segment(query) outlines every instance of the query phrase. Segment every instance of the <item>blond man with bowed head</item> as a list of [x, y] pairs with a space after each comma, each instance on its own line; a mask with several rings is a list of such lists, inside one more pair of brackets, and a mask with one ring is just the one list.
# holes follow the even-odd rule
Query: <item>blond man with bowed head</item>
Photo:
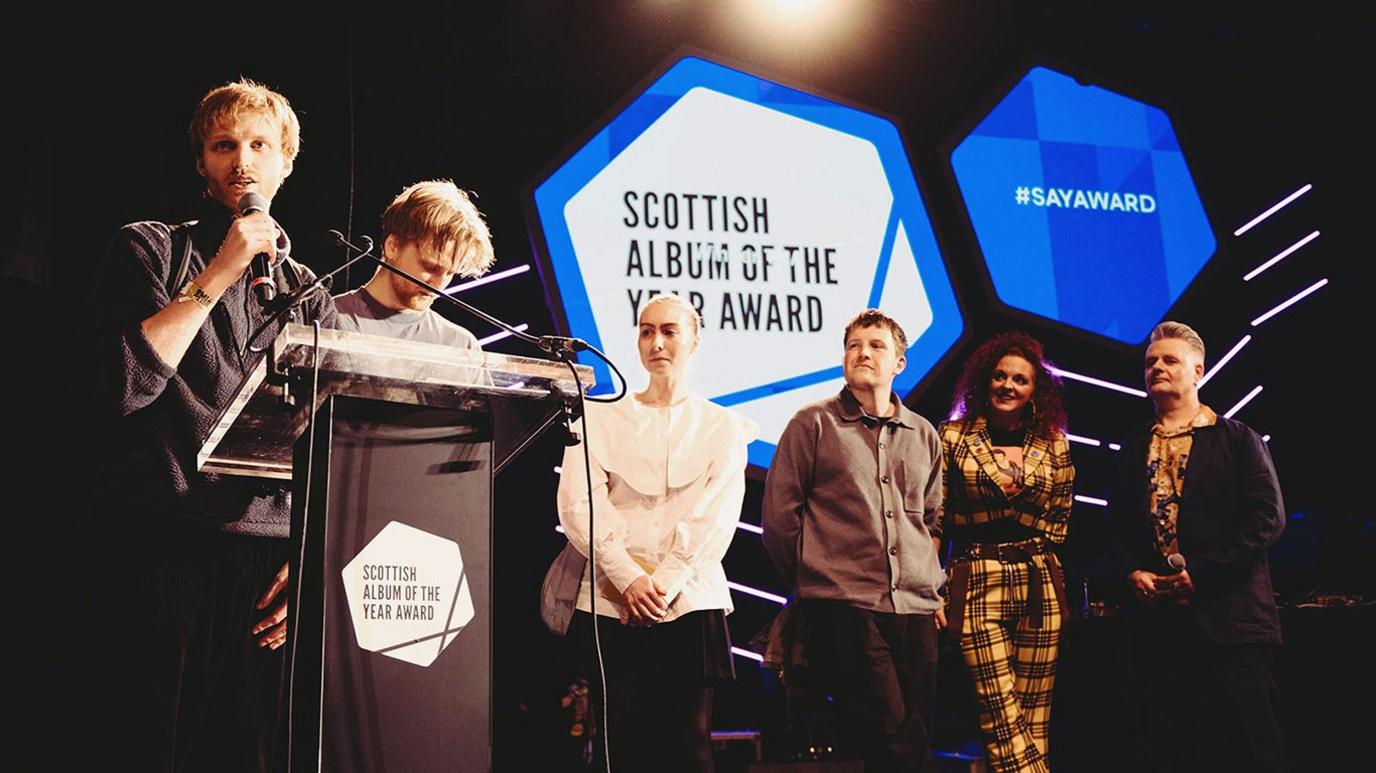
[[[1145, 356], [1144, 376], [1156, 420], [1124, 440], [1113, 479], [1108, 513], [1110, 558], [1131, 591], [1125, 606], [1137, 691], [1138, 724], [1144, 768], [1150, 771], [1192, 771], [1204, 758], [1227, 754], [1240, 771], [1280, 771], [1288, 769], [1275, 711], [1276, 685], [1271, 666], [1282, 634], [1266, 554], [1284, 529], [1285, 514], [1277, 476], [1265, 442], [1243, 423], [1218, 415], [1199, 400], [1198, 387], [1204, 373], [1205, 348], [1201, 337], [1187, 325], [1167, 321], [1152, 330]], [[1200, 695], [1213, 695], [1222, 732], [1201, 733]]]
[[[106, 476], [95, 497], [103, 536], [112, 549], [111, 582], [131, 616], [116, 644], [128, 649], [117, 673], [128, 680], [120, 697], [121, 747], [112, 750], [111, 767], [134, 769], [259, 770], [273, 766], [287, 622], [286, 589], [290, 510], [288, 486], [196, 472], [196, 452], [258, 358], [247, 354], [248, 336], [266, 317], [250, 289], [249, 264], [257, 254], [269, 255], [274, 282], [289, 288], [313, 280], [311, 272], [289, 256], [291, 243], [282, 227], [264, 210], [238, 217], [241, 199], [250, 192], [270, 203], [293, 170], [300, 143], [298, 119], [284, 96], [254, 81], [239, 80], [208, 91], [195, 109], [188, 130], [194, 165], [205, 185], [196, 220], [179, 225], [147, 221], [124, 226], [111, 241], [97, 271], [93, 294], [94, 397], [109, 425]], [[315, 296], [304, 305], [303, 318], [333, 327], [335, 314], [329, 297]], [[282, 322], [266, 329], [258, 343], [272, 339]]]
[[[480, 277], [495, 261], [488, 226], [468, 195], [449, 180], [430, 180], [410, 185], [394, 198], [382, 215], [383, 260], [438, 289], [444, 289], [455, 276]], [[475, 335], [445, 318], [431, 308], [436, 295], [380, 266], [364, 287], [335, 297], [342, 329], [471, 349], [480, 348]]]
[[676, 295], [660, 295], [644, 304], [638, 318], [639, 359], [648, 377], [648, 387], [615, 403], [588, 403], [581, 433], [586, 446], [572, 446], [565, 451], [557, 499], [560, 521], [573, 547], [584, 556], [595, 555], [585, 568], [567, 641], [584, 674], [595, 674], [593, 599], [603, 655], [612, 768], [617, 770], [712, 771], [711, 714], [714, 685], [735, 677], [726, 617], [733, 609], [722, 560], [734, 537], [744, 495], [748, 444], [759, 434], [756, 424], [688, 389], [688, 368], [703, 341], [701, 319], [693, 307]]
[[762, 510], [765, 547], [781, 576], [795, 589], [795, 601], [803, 616], [803, 637], [807, 660], [821, 675], [835, 702], [849, 752], [864, 756], [866, 771], [935, 770], [930, 741], [937, 655], [937, 632], [945, 624], [940, 590], [945, 579], [937, 558], [942, 497], [942, 446], [934, 426], [907, 408], [892, 390], [893, 381], [906, 365], [907, 338], [898, 323], [876, 308], [852, 317], [845, 330], [843, 364], [845, 384], [839, 394], [801, 408], [783, 430], [767, 479]]

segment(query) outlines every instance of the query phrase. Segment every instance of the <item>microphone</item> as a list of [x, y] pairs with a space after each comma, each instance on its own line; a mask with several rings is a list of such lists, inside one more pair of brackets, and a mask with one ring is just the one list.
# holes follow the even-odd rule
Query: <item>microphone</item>
[[[270, 260], [267, 253], [258, 253], [252, 260], [250, 266], [251, 278], [250, 287], [261, 305], [266, 305], [276, 296], [276, 286], [272, 277]], [[239, 215], [242, 217], [261, 212], [268, 213], [268, 201], [258, 193], [250, 191], [244, 194], [238, 201]]]
[[354, 264], [366, 258], [373, 259], [372, 252], [374, 245], [373, 240], [366, 235], [359, 237], [363, 244], [361, 248], [342, 241], [344, 237], [337, 231], [332, 230], [328, 232], [335, 240], [336, 244], [354, 249], [359, 254], [332, 271], [317, 277], [313, 282], [303, 285], [295, 290], [278, 296], [264, 308], [270, 316], [292, 308], [298, 305], [315, 292], [331, 286], [333, 279]]
[[1181, 553], [1174, 553], [1167, 556], [1167, 564], [1172, 570], [1171, 574], [1177, 574], [1186, 569], [1186, 559]]

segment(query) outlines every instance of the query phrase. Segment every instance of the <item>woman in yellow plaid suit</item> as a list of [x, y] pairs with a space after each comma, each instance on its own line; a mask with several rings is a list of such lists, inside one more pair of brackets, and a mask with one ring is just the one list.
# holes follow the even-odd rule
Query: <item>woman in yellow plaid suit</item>
[[1045, 363], [1041, 344], [1023, 332], [1001, 333], [979, 347], [965, 364], [953, 401], [953, 419], [941, 425], [945, 476], [944, 536], [952, 545], [948, 602], [949, 635], [959, 635], [962, 654], [974, 686], [990, 765], [994, 771], [1046, 771], [1051, 704], [1060, 631], [1066, 609], [1061, 567], [1051, 547], [1066, 540], [1074, 476], [1065, 433], [1066, 419], [1060, 384]]

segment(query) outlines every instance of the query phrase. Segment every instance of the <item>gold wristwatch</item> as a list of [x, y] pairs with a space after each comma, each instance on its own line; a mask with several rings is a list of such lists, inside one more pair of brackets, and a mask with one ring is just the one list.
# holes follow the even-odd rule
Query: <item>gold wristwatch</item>
[[207, 309], [213, 308], [215, 301], [202, 288], [193, 281], [189, 279], [178, 295], [176, 301], [180, 303], [191, 301], [196, 303]]

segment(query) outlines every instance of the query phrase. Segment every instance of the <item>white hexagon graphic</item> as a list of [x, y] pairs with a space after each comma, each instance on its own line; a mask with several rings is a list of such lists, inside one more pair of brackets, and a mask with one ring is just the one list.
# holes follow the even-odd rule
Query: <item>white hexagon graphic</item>
[[362, 649], [421, 666], [430, 665], [474, 617], [474, 608], [465, 574], [459, 545], [453, 541], [392, 520], [340, 572], [357, 642]]
[[[897, 128], [886, 119], [693, 56], [679, 60], [619, 112], [534, 190], [534, 202], [561, 311], [568, 331], [600, 347], [635, 382], [637, 351], [636, 307], [655, 292], [675, 292], [698, 305], [704, 319], [704, 344], [696, 355], [692, 386], [713, 401], [740, 411], [761, 425], [761, 437], [750, 446], [750, 462], [768, 467], [778, 435], [801, 404], [835, 393], [841, 386], [842, 333], [848, 318], [865, 307], [881, 306], [902, 325], [909, 338], [908, 367], [894, 384], [900, 395], [912, 390], [959, 338], [964, 323]], [[600, 389], [611, 387], [610, 373], [596, 359], [582, 358], [597, 370]]]

